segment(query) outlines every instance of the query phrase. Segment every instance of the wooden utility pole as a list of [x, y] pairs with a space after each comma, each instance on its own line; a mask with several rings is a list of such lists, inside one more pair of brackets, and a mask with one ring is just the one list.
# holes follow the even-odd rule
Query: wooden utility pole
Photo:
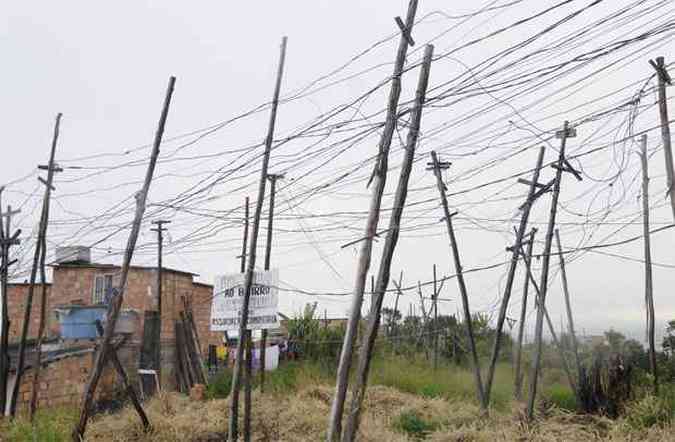
[[[271, 249], [272, 241], [273, 223], [276, 187], [276, 181], [279, 179], [283, 179], [284, 175], [282, 174], [268, 174], [268, 179], [270, 182], [270, 196], [267, 233], [267, 239], [265, 261], [264, 270], [270, 270]], [[265, 378], [265, 369], [266, 365], [265, 361], [267, 341], [267, 329], [262, 329], [261, 334], [260, 363], [260, 390], [262, 394], [264, 392]]]
[[34, 363], [34, 373], [32, 381], [32, 387], [31, 398], [29, 406], [29, 416], [33, 423], [38, 404], [39, 382], [42, 366], [41, 362], [42, 358], [42, 348], [46, 318], [47, 289], [46, 284], [46, 270], [45, 266], [46, 252], [46, 238], [43, 236], [41, 245], [40, 268], [40, 277], [41, 291], [40, 298], [41, 302], [40, 307], [40, 313]]
[[360, 320], [366, 279], [370, 265], [373, 239], [377, 233], [381, 203], [387, 177], [389, 152], [393, 136], [398, 120], [398, 105], [401, 92], [401, 79], [414, 23], [418, 0], [410, 0], [405, 24], [402, 30], [394, 67], [384, 126], [380, 141], [378, 155], [371, 179], [375, 181], [366, 225], [365, 234], [359, 254], [355, 284], [350, 313], [339, 360], [336, 378], [336, 387], [332, 403], [327, 434], [327, 440], [333, 442], [340, 439], [342, 431], [342, 418], [349, 380], [353, 352]]
[[659, 390], [658, 373], [656, 361], [655, 338], [655, 317], [653, 297], [653, 283], [649, 223], [650, 225], [649, 206], [649, 181], [648, 168], [647, 145], [647, 134], [641, 136], [641, 151], [640, 155], [642, 168], [642, 198], [643, 220], [644, 253], [645, 259], [645, 291], [647, 334], [648, 338], [650, 367], [653, 378], [653, 384], [654, 394], [657, 395]]
[[531, 271], [531, 262], [530, 258], [526, 256], [521, 247], [521, 254], [525, 262], [526, 270], [535, 291], [535, 305], [542, 310], [550, 333], [555, 346], [558, 350], [562, 365], [574, 394], [577, 399], [578, 403], [580, 403], [580, 399], [579, 392], [577, 388], [577, 384], [567, 362], [562, 345], [557, 337], [551, 318], [546, 307], [541, 304], [540, 298], [541, 292]]
[[565, 158], [565, 151], [567, 138], [575, 137], [576, 133], [574, 129], [569, 128], [569, 124], [566, 120], [561, 131], [557, 132], [556, 136], [561, 139], [561, 143], [558, 162], [552, 166], [556, 169], [556, 174], [553, 186], [553, 190], [551, 206], [545, 241], [545, 245], [543, 253], [540, 290], [535, 328], [535, 350], [530, 379], [530, 386], [527, 407], [527, 419], [532, 420], [534, 413], [534, 409], [541, 359], [543, 326], [546, 296], [548, 285], [548, 277], [553, 235], [555, 226], [557, 209], [563, 171], [574, 174], [579, 181], [582, 177], [569, 163]]
[[525, 203], [520, 207], [522, 212], [514, 246], [507, 248], [512, 254], [500, 307], [496, 328], [495, 337], [489, 366], [486, 379], [485, 390], [486, 402], [489, 404], [494, 375], [502, 341], [502, 333], [504, 324], [506, 317], [516, 271], [519, 259], [519, 250], [525, 236], [530, 213], [532, 207], [537, 198], [542, 195], [550, 189], [552, 183], [545, 185], [538, 182], [544, 158], [545, 150], [541, 147], [538, 155], [536, 164], [531, 181], [519, 180], [518, 182], [529, 186], [527, 197]]
[[479, 360], [476, 348], [467, 291], [463, 275], [463, 272], [456, 239], [452, 222], [452, 218], [456, 213], [450, 214], [446, 193], [446, 188], [441, 175], [441, 169], [448, 169], [451, 164], [446, 162], [440, 163], [434, 150], [431, 154], [432, 161], [431, 168], [434, 172], [439, 192], [445, 220], [448, 232], [461, 297], [467, 335], [472, 361], [478, 399], [481, 407], [483, 411], [487, 411], [488, 405], [484, 391], [481, 377]]
[[391, 264], [399, 235], [401, 220], [406, 200], [409, 180], [420, 130], [422, 112], [424, 106], [433, 52], [433, 46], [428, 44], [425, 48], [423, 63], [419, 77], [406, 145], [394, 202], [377, 278], [374, 301], [360, 349], [351, 405], [343, 436], [343, 442], [356, 440], [362, 406], [367, 386], [370, 363], [372, 359], [373, 351], [379, 329], [382, 306], [390, 278]]
[[157, 227], [150, 230], [157, 233], [158, 244], [157, 267], [157, 279], [156, 283], [157, 289], [157, 306], [158, 318], [157, 335], [153, 337], [155, 345], [155, 352], [153, 366], [157, 374], [158, 384], [161, 385], [161, 341], [162, 319], [162, 309], [163, 301], [162, 297], [163, 271], [163, 232], [168, 231], [163, 226], [171, 223], [171, 221], [165, 220], [158, 220], [151, 223]]
[[560, 267], [563, 289], [565, 300], [568, 325], [568, 330], [571, 336], [576, 368], [576, 376], [577, 382], [581, 379], [582, 369], [578, 349], [578, 342], [576, 336], [569, 292], [568, 281], [566, 271], [565, 261], [563, 253], [558, 229], [555, 229], [555, 234], [559, 257]]
[[5, 213], [2, 212], [2, 206], [1, 195], [4, 187], [0, 187], [0, 291], [1, 301], [0, 332], [0, 419], [4, 418], [6, 407], [6, 402], [10, 362], [8, 352], [9, 319], [8, 312], [8, 302], [7, 298], [8, 288], [8, 272], [9, 268], [14, 262], [9, 259], [11, 246], [17, 245], [21, 242], [18, 238], [22, 230], [17, 230], [13, 235], [11, 232], [11, 220], [14, 215], [21, 211], [13, 211], [10, 205]]
[[[239, 327], [239, 337], [244, 336], [247, 330], [250, 295], [255, 268], [257, 241], [267, 178], [270, 155], [272, 147], [282, 78], [286, 51], [287, 37], [282, 37], [279, 62], [272, 104], [268, 131], [266, 139], [257, 199], [253, 222], [247, 267], [244, 286], [244, 294], [241, 307], [241, 315]], [[230, 405], [228, 440], [232, 442], [238, 440], [237, 418], [238, 414], [239, 390], [241, 383], [241, 372], [244, 347], [240, 345], [237, 349], [237, 355], [235, 363], [230, 396], [231, 400]]]
[[26, 300], [20, 341], [17, 360], [16, 376], [10, 404], [10, 416], [15, 417], [22, 375], [24, 376], [26, 347], [36, 279], [41, 253], [47, 253], [41, 248], [45, 243], [49, 213], [49, 208], [51, 193], [53, 189], [53, 178], [55, 173], [58, 169], [55, 164], [55, 153], [58, 140], [60, 123], [62, 115], [60, 112], [56, 118], [50, 152], [49, 165], [38, 168], [42, 169], [47, 168], [47, 179], [38, 178], [45, 186], [41, 215], [31, 271], [29, 288]]
[[[524, 335], [528, 296], [529, 282], [529, 276], [526, 269], [525, 279], [523, 287], [523, 291], [517, 341], [516, 347], [515, 364], [515, 368], [514, 395], [517, 400], [520, 400], [522, 396], [522, 385], [523, 377], [521, 372], [523, 339]], [[528, 262], [531, 261], [535, 236], [538, 229], [534, 228], [530, 232], [527, 247], [527, 252]]]
[[437, 333], [438, 327], [438, 289], [437, 284], [436, 263], [433, 266], [433, 292], [434, 324], [432, 328], [433, 333], [434, 351], [434, 360], [433, 362], [434, 370], [436, 370], [438, 366], [438, 337]]
[[[238, 346], [245, 346], [245, 363], [243, 380], [244, 394], [244, 427], [243, 431], [245, 439], [250, 438], [251, 430], [251, 423], [250, 416], [251, 412], [252, 390], [252, 334], [251, 330], [246, 330], [245, 335], [239, 337], [239, 342]], [[241, 274], [245, 273], [246, 267], [246, 249], [249, 227], [249, 197], [245, 198], [245, 210], [244, 229], [242, 245], [241, 264]]]
[[142, 221], [146, 206], [146, 202], [158, 157], [175, 83], [175, 77], [171, 76], [169, 80], [163, 106], [154, 140], [149, 163], [144, 182], [143, 188], [135, 195], [136, 203], [136, 212], [127, 244], [117, 293], [113, 293], [107, 313], [104, 335], [95, 359], [94, 366], [84, 392], [80, 410], [80, 416], [72, 434], [73, 442], [79, 442], [83, 439], [89, 415], [99, 381], [106, 363], [107, 353], [111, 345], [117, 320], [121, 309], [124, 295], [127, 285], [127, 279]]
[[667, 182], [667, 193], [670, 198], [673, 217], [675, 220], [675, 192], [673, 188], [674, 182], [673, 161], [673, 157], [668, 112], [666, 86], [672, 84], [672, 80], [665, 66], [664, 57], [656, 57], [656, 61], [650, 60], [649, 62], [656, 71], [658, 80], [658, 97], [663, 147], [665, 158], [665, 163]]

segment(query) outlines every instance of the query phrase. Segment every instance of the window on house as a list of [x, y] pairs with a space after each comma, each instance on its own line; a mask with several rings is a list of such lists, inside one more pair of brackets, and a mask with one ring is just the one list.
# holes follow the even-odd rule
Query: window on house
[[93, 299], [92, 302], [94, 304], [104, 304], [109, 297], [112, 290], [113, 284], [113, 275], [96, 275], [95, 278]]

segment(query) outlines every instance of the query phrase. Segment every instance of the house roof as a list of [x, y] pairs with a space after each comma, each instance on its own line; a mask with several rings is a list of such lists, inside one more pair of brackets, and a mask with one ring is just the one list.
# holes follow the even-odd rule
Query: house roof
[[[121, 266], [113, 264], [78, 262], [74, 263], [59, 263], [51, 264], [52, 267], [57, 268], [83, 268], [106, 269], [121, 269]], [[165, 272], [180, 274], [194, 276], [199, 276], [199, 274], [165, 267], [162, 267], [162, 271]], [[135, 270], [156, 271], [158, 267], [150, 266], [143, 266], [131, 265], [129, 269]]]

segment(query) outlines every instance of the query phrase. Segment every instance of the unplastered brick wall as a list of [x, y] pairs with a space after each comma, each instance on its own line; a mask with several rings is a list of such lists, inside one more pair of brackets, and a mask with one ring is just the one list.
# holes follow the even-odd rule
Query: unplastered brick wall
[[[23, 321], [29, 289], [29, 284], [21, 283], [23, 284], [8, 284], [8, 316], [10, 320], [9, 338], [10, 342], [19, 341], [23, 325]], [[39, 326], [41, 304], [42, 286], [36, 283], [34, 290], [31, 312], [28, 331], [28, 338], [36, 338]], [[51, 284], [47, 284], [47, 299], [50, 299]], [[49, 310], [49, 302], [48, 300], [47, 313]], [[46, 318], [49, 319], [48, 313]]]
[[[94, 356], [93, 352], [82, 351], [66, 356], [62, 359], [50, 363], [42, 368], [38, 385], [38, 408], [74, 408], [79, 406], [83, 394], [93, 366]], [[95, 398], [97, 401], [110, 399], [114, 397], [119, 388], [116, 384], [116, 374], [108, 364], [99, 382]], [[20, 414], [27, 413], [32, 393], [34, 370], [30, 369], [22, 378], [17, 409]]]
[[208, 346], [222, 344], [223, 332], [214, 332], [210, 331], [211, 304], [213, 293], [213, 286], [199, 283], [193, 283], [193, 290], [192, 307], [195, 324], [200, 340], [202, 355], [206, 358], [208, 354]]

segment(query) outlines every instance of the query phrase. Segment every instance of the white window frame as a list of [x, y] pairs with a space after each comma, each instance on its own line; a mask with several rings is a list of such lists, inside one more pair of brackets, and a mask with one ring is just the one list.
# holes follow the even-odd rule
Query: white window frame
[[[107, 288], [112, 289], [114, 286], [114, 274], [110, 273], [105, 273], [103, 274], [98, 274], [94, 275], [94, 280], [92, 298], [92, 304], [97, 305], [101, 304], [105, 304], [105, 296]], [[102, 280], [102, 285], [100, 293], [98, 293], [98, 282]], [[109, 287], [106, 286], [109, 280]]]

